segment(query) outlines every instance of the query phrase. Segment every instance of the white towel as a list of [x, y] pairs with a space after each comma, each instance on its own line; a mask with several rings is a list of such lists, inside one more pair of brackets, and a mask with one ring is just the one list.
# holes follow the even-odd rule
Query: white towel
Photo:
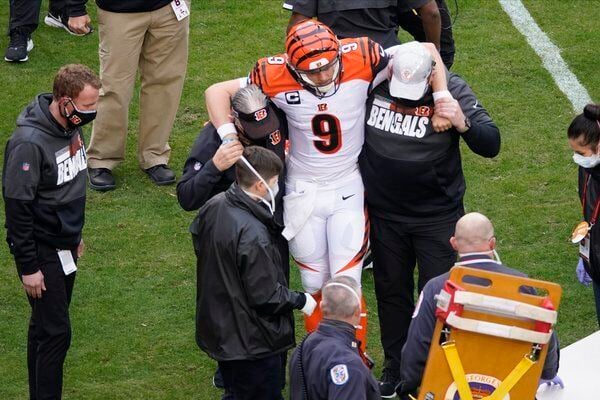
[[288, 241], [295, 237], [305, 224], [314, 209], [316, 197], [317, 185], [314, 183], [303, 181], [296, 181], [295, 191], [289, 193], [283, 197], [284, 209], [283, 217], [285, 227], [282, 234]]

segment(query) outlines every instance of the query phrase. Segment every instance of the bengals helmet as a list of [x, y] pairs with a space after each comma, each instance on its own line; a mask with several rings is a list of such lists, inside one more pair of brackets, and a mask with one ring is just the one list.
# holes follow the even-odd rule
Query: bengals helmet
[[[338, 39], [329, 27], [317, 21], [311, 20], [306, 20], [295, 25], [291, 28], [286, 40], [287, 65], [295, 74], [300, 83], [308, 90], [320, 97], [333, 94], [339, 86], [341, 66], [340, 47]], [[325, 82], [317, 80], [320, 73], [322, 77], [326, 77]], [[329, 94], [334, 87], [335, 91]]]

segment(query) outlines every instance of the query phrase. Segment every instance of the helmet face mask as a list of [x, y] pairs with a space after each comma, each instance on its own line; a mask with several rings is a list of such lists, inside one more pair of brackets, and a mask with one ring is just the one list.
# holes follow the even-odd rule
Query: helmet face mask
[[341, 74], [341, 62], [339, 41], [330, 29], [320, 22], [309, 20], [300, 23], [291, 28], [286, 41], [287, 64], [298, 80], [306, 89], [319, 97], [323, 97], [335, 89], [331, 95], [337, 91]]
[[335, 57], [334, 61], [316, 69], [306, 71], [296, 70], [297, 74], [302, 81], [302, 83], [314, 89], [320, 97], [324, 96], [336, 86], [340, 72], [340, 62], [339, 57]]

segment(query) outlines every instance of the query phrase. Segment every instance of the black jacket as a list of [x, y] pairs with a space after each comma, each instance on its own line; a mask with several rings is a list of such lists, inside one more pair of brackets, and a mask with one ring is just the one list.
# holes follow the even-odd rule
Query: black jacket
[[121, 13], [131, 13], [144, 12], [156, 10], [170, 4], [172, 0], [96, 0], [97, 6], [101, 9], [112, 12]]
[[366, 192], [366, 199], [370, 214], [393, 221], [411, 223], [428, 223], [454, 220], [463, 213], [463, 198], [466, 186], [462, 168], [459, 142], [461, 137], [473, 152], [486, 157], [495, 157], [500, 150], [500, 132], [464, 80], [457, 75], [449, 74], [448, 89], [459, 103], [463, 112], [471, 121], [471, 128], [462, 134], [454, 129], [441, 133], [434, 132], [429, 118], [433, 110], [433, 99], [428, 95], [418, 102], [400, 103], [390, 95], [387, 80], [378, 86], [369, 97], [367, 104], [365, 142], [359, 161]]
[[201, 208], [198, 219], [197, 234], [193, 236], [197, 253], [197, 286], [196, 337], [198, 346], [217, 361], [260, 359], [285, 351], [294, 346], [294, 331], [292, 310], [304, 307], [306, 301], [305, 294], [288, 290], [281, 266], [280, 253], [275, 244], [275, 238], [281, 235], [281, 227], [262, 204], [252, 199], [234, 183], [228, 190], [213, 197]]
[[[319, 325], [316, 331], [312, 333], [294, 350], [289, 366], [291, 400], [326, 400], [330, 399], [349, 400], [380, 400], [380, 394], [378, 384], [368, 368], [364, 364], [359, 356], [354, 327], [346, 322], [324, 319]], [[309, 395], [304, 397], [304, 390]]]
[[[439, 294], [450, 275], [450, 271], [430, 280], [425, 286], [420, 296], [418, 304], [409, 328], [407, 339], [402, 351], [401, 364], [400, 370], [402, 385], [401, 389], [402, 393], [409, 393], [417, 389], [421, 382], [427, 359], [436, 322], [435, 311], [437, 306], [435, 296]], [[461, 258], [459, 262], [479, 260], [481, 261], [467, 266], [492, 272], [500, 273], [524, 277], [528, 276], [521, 272], [497, 263], [487, 257], [477, 256], [466, 256]], [[559, 347], [556, 333], [553, 333], [542, 372], [542, 378], [551, 379], [557, 374], [559, 363]]]
[[[585, 194], [585, 208], [583, 211], [583, 219], [589, 223], [591, 220], [599, 198], [600, 192], [600, 166], [590, 169], [585, 169], [579, 166], [579, 194], [582, 205], [584, 204], [584, 192]], [[589, 263], [584, 259], [584, 266], [587, 272], [596, 284], [600, 285], [600, 224], [595, 223], [590, 230], [590, 254]], [[584, 190], [584, 186], [587, 182], [587, 189]]]
[[17, 119], [17, 127], [6, 146], [2, 182], [5, 205], [7, 240], [11, 252], [14, 256], [20, 274], [31, 274], [37, 272], [39, 263], [37, 251], [37, 243], [42, 242], [54, 248], [73, 249], [79, 244], [84, 223], [87, 160], [81, 129], [66, 131], [50, 114], [49, 107], [52, 98], [52, 94], [41, 94], [30, 104], [24, 110]]

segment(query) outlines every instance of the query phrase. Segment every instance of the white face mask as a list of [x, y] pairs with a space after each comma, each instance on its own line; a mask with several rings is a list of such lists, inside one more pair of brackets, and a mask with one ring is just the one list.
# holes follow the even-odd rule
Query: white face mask
[[593, 168], [599, 164], [600, 162], [600, 155], [596, 154], [591, 155], [586, 157], [576, 153], [574, 153], [573, 156], [573, 161], [580, 166], [587, 169]]
[[249, 195], [258, 197], [262, 202], [266, 204], [272, 215], [275, 211], [275, 198], [279, 190], [279, 186], [277, 181], [272, 189], [266, 181], [247, 160], [244, 156], [241, 156], [241, 159], [245, 164], [255, 175], [265, 186], [269, 195], [269, 199], [268, 200], [258, 196], [250, 194], [246, 192]]

